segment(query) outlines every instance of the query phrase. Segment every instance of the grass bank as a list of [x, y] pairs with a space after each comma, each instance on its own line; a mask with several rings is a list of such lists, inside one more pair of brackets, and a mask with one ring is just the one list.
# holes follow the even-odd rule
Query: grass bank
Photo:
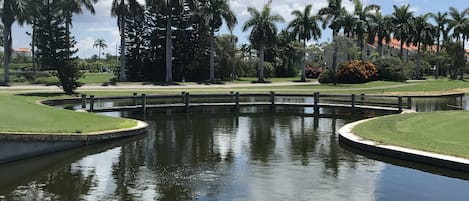
[[60, 109], [38, 104], [37, 101], [42, 98], [32, 95], [26, 95], [0, 94], [0, 132], [23, 132], [46, 133], [85, 133], [133, 127], [137, 125], [136, 121], [125, 119], [116, 118], [90, 113], [83, 113]]
[[469, 129], [469, 111], [439, 111], [441, 112], [421, 113], [415, 113], [386, 116], [371, 120], [357, 126], [353, 130], [354, 133], [364, 138], [384, 144], [394, 145], [421, 150], [466, 158], [469, 158], [469, 147], [467, 144], [469, 141], [469, 136], [467, 132]]

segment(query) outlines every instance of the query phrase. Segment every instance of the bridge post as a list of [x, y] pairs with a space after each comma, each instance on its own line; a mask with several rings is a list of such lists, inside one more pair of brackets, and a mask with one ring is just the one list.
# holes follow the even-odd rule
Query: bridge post
[[90, 109], [89, 109], [92, 113], [94, 110], [94, 95], [90, 95]]
[[135, 91], [133, 94], [133, 105], [136, 106], [137, 104], [137, 95], [138, 95]]
[[184, 102], [185, 106], [185, 112], [189, 112], [189, 108], [190, 98], [190, 94], [189, 93], [185, 93], [185, 98]]
[[402, 104], [402, 96], [399, 96], [398, 99], [398, 108], [400, 110], [398, 110], [400, 114], [402, 111], [402, 107], [403, 109]]
[[235, 95], [235, 108], [238, 112], [240, 108], [239, 103], [239, 92], [236, 92]]
[[141, 104], [142, 107], [142, 111], [145, 116], [146, 112], [146, 94], [142, 94], [141, 99], [142, 97], [142, 104], [141, 102], [142, 106]]
[[366, 94], [362, 94], [360, 95], [361, 105], [364, 105], [365, 95]]
[[352, 94], [351, 97], [351, 103], [352, 113], [355, 112], [355, 94]]
[[275, 108], [275, 92], [273, 91], [271, 91], [270, 94], [271, 110], [274, 110]]
[[81, 107], [82, 109], [86, 108], [86, 94], [81, 94]]
[[319, 104], [318, 106], [319, 102], [319, 92], [315, 92], [314, 95], [314, 113], [315, 115], [319, 115]]
[[184, 105], [185, 103], [185, 93], [187, 92], [183, 91], [181, 93], [181, 101]]
[[412, 109], [412, 99], [409, 95], [407, 98], [407, 109]]

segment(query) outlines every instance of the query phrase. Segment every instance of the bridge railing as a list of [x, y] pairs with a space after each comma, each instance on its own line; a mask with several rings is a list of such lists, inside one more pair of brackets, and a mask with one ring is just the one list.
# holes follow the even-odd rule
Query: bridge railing
[[[305, 94], [285, 93], [277, 93], [273, 92], [267, 93], [242, 93], [237, 92], [208, 94], [193, 94], [185, 92], [181, 92], [181, 94], [165, 95], [153, 95], [139, 94], [135, 93], [131, 96], [96, 97], [83, 95], [81, 98], [81, 107], [86, 110], [93, 111], [131, 110], [140, 109], [144, 111], [148, 108], [157, 107], [162, 108], [166, 107], [171, 108], [173, 107], [184, 108], [185, 111], [189, 111], [191, 107], [212, 106], [231, 106], [238, 110], [241, 106], [256, 105], [265, 105], [274, 108], [277, 106], [291, 106], [314, 107], [315, 111], [319, 112], [319, 107], [347, 107], [353, 110], [359, 108], [368, 108], [372, 107], [392, 110], [401, 111], [405, 108], [410, 108], [412, 101], [411, 97], [404, 98], [400, 96], [371, 95], [361, 94], [322, 94], [318, 92]], [[111, 102], [113, 104], [105, 104]]]

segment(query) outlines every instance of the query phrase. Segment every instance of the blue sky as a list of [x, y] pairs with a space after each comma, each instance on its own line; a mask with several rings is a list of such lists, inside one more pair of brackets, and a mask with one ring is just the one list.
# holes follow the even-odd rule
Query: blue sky
[[[106, 53], [116, 54], [116, 48], [120, 40], [117, 25], [116, 18], [112, 18], [110, 15], [111, 4], [112, 0], [101, 0], [95, 5], [96, 15], [92, 15], [86, 12], [80, 15], [74, 15], [72, 33], [75, 37], [77, 43], [76, 47], [80, 49], [77, 55], [82, 58], [91, 56], [98, 53], [97, 49], [92, 47], [94, 40], [98, 38], [102, 38], [106, 40], [108, 48], [103, 51]], [[384, 14], [391, 14], [393, 10], [393, 5], [409, 4], [413, 12], [417, 15], [429, 12], [444, 12], [448, 11], [450, 6], [456, 7], [460, 11], [469, 7], [469, 0], [363, 0], [365, 5], [371, 3], [380, 5], [381, 9]], [[296, 9], [303, 10], [305, 4], [313, 4], [313, 12], [315, 15], [320, 8], [327, 6], [327, 0], [273, 0], [272, 5], [272, 11], [283, 16], [288, 23], [292, 18], [291, 12]], [[254, 7], [260, 9], [267, 0], [230, 0], [231, 9], [236, 13], [239, 22], [234, 32], [239, 38], [239, 43], [247, 43], [248, 32], [242, 32], [241, 27], [249, 16], [247, 12], [247, 7]], [[13, 48], [25, 47], [30, 48], [30, 38], [24, 32], [30, 31], [30, 26], [25, 26], [21, 27], [15, 24], [13, 28]], [[331, 40], [331, 32], [328, 30], [323, 30], [322, 38], [318, 42]], [[353, 10], [353, 5], [351, 1], [347, 0], [343, 0], [343, 4], [351, 13]], [[223, 34], [228, 33], [226, 29], [222, 29], [218, 34]], [[280, 24], [279, 28], [285, 27], [285, 24]], [[145, 0], [138, 0], [142, 2]]]

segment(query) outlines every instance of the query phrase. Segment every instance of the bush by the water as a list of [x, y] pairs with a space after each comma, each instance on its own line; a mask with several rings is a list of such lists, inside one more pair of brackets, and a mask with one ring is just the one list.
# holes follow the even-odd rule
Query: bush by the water
[[305, 74], [307, 78], [318, 78], [320, 74], [324, 72], [324, 69], [321, 67], [306, 67], [305, 70]]
[[[380, 80], [391, 81], [403, 81], [407, 80], [408, 77], [410, 77], [409, 73], [413, 72], [413, 68], [411, 64], [407, 62], [403, 61], [396, 57], [386, 57], [384, 58], [380, 58], [375, 61], [375, 65], [378, 70], [378, 79]], [[404, 71], [402, 71], [402, 68], [404, 68]]]
[[332, 70], [328, 69], [327, 70], [323, 72], [319, 75], [318, 80], [321, 83], [325, 83], [323, 84], [329, 83], [333, 83], [334, 81], [334, 72]]
[[363, 83], [371, 81], [377, 80], [378, 76], [378, 71], [373, 63], [366, 61], [353, 60], [345, 63], [341, 64], [337, 72], [337, 81], [340, 83], [354, 84], [359, 83]]

